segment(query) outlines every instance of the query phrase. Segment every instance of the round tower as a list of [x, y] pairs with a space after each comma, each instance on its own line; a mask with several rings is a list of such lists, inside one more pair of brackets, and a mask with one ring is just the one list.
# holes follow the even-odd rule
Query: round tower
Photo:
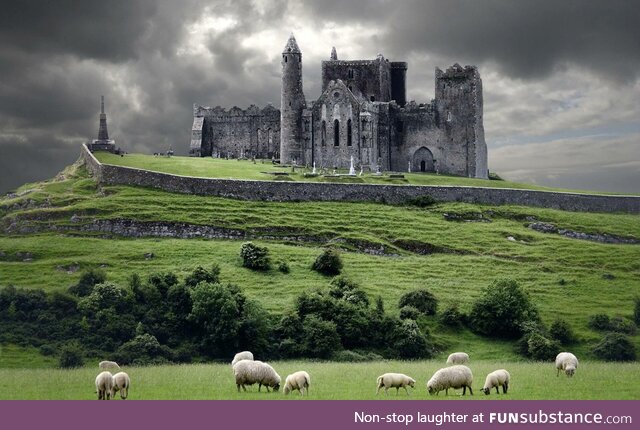
[[302, 112], [306, 105], [303, 89], [302, 78], [302, 56], [294, 36], [291, 34], [284, 49], [281, 62], [282, 66], [281, 114], [280, 129], [280, 159], [282, 164], [291, 163], [295, 160], [297, 164], [303, 164], [302, 137], [301, 124], [302, 126]]

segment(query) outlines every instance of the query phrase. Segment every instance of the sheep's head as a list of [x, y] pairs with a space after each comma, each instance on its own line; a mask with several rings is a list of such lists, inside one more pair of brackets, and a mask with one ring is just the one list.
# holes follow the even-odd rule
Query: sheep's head
[[481, 390], [481, 391], [485, 393], [485, 395], [489, 395], [491, 390], [491, 388], [486, 387]]
[[427, 387], [429, 394], [432, 395], [435, 393], [437, 393], [437, 391], [434, 386], [433, 386], [429, 384], [428, 383]]
[[568, 377], [572, 377], [574, 375], [575, 371], [575, 367], [571, 366], [572, 367], [567, 367], [565, 370], [565, 372]]
[[409, 378], [409, 383], [408, 385], [413, 388], [415, 388], [415, 382], [417, 381], [413, 380], [415, 379]]
[[283, 393], [284, 395], [288, 395], [289, 394], [291, 390], [289, 386], [288, 385], [284, 385], [286, 386], [283, 389]]
[[273, 386], [273, 391], [279, 391], [280, 389], [280, 384], [279, 382], [277, 383]]

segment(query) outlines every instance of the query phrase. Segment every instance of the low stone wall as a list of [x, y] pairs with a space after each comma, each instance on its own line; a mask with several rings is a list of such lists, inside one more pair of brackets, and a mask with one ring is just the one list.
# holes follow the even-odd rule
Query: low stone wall
[[170, 192], [211, 196], [248, 200], [279, 201], [330, 201], [375, 202], [398, 204], [423, 196], [430, 196], [437, 201], [498, 205], [508, 204], [549, 208], [572, 211], [597, 212], [617, 212], [640, 213], [640, 196], [597, 195], [499, 188], [466, 187], [462, 186], [427, 186], [292, 182], [200, 178], [175, 175], [119, 166], [101, 164], [83, 144], [82, 155], [90, 172], [95, 176], [100, 183], [108, 185], [132, 185], [155, 188]]

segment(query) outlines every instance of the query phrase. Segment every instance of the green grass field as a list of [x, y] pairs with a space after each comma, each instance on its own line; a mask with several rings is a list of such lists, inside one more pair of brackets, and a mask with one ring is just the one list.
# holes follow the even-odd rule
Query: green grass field
[[[465, 313], [482, 289], [499, 277], [515, 278], [530, 295], [547, 326], [559, 315], [568, 321], [581, 339], [573, 350], [581, 357], [589, 357], [591, 347], [603, 335], [586, 327], [589, 316], [598, 312], [632, 318], [634, 297], [640, 290], [640, 246], [603, 244], [536, 232], [525, 226], [533, 218], [586, 233], [606, 233], [640, 239], [640, 219], [637, 215], [564, 212], [556, 210], [513, 206], [486, 206], [457, 203], [443, 203], [424, 208], [365, 203], [318, 202], [300, 203], [252, 202], [169, 193], [141, 188], [120, 186], [98, 187], [82, 168], [75, 166], [62, 173], [56, 180], [22, 186], [16, 197], [0, 199], [0, 225], [4, 228], [17, 225], [41, 229], [40, 233], [10, 235], [0, 234], [0, 285], [63, 290], [77, 281], [83, 269], [103, 266], [110, 280], [124, 285], [133, 272], [144, 278], [150, 273], [172, 271], [182, 277], [199, 265], [206, 267], [215, 262], [221, 266], [223, 282], [234, 282], [273, 313], [279, 314], [292, 307], [294, 297], [308, 288], [326, 286], [330, 280], [309, 269], [312, 262], [328, 242], [343, 248], [344, 272], [372, 297], [381, 296], [388, 312], [397, 312], [398, 299], [404, 292], [425, 287], [439, 299], [442, 308], [455, 301]], [[238, 254], [242, 240], [218, 240], [153, 238], [133, 239], [79, 231], [80, 227], [96, 219], [190, 223], [235, 229], [270, 249], [271, 259], [288, 261], [291, 271], [288, 275], [274, 270], [263, 274], [242, 268]], [[452, 348], [473, 352], [477, 358], [491, 358], [497, 350], [507, 360], [515, 357], [512, 344], [483, 338], [466, 331], [459, 333], [444, 331], [433, 320], [422, 321], [437, 339]], [[448, 222], [443, 214], [481, 214], [492, 222]], [[437, 247], [438, 251], [428, 255], [410, 252], [402, 241]], [[360, 252], [357, 243], [370, 247], [385, 246], [389, 255], [378, 256]], [[27, 252], [33, 255], [32, 261], [24, 261], [16, 255]], [[67, 273], [68, 266], [77, 266], [79, 271]], [[640, 349], [640, 335], [631, 338]], [[145, 259], [145, 253], [154, 253], [154, 259]]]
[[[411, 399], [433, 400], [440, 399], [508, 400], [529, 399], [628, 399], [637, 400], [640, 396], [640, 388], [637, 384], [640, 364], [622, 364], [582, 361], [574, 377], [569, 378], [562, 374], [557, 378], [554, 363], [536, 363], [487, 360], [472, 360], [470, 367], [474, 373], [473, 396], [460, 397], [462, 390], [450, 390], [447, 397], [443, 391], [437, 396], [429, 396], [425, 383], [436, 370], [444, 366], [442, 361], [385, 361], [365, 363], [346, 363], [287, 361], [271, 363], [284, 381], [286, 375], [298, 370], [307, 370], [311, 377], [310, 395], [304, 399], [333, 400], [408, 399], [403, 389], [397, 396], [394, 389], [390, 390], [388, 396], [375, 394], [377, 376], [388, 371], [406, 373], [417, 380], [415, 389], [409, 388]], [[170, 399], [283, 399], [300, 400], [297, 392], [286, 397], [280, 392], [266, 393], [264, 388], [259, 393], [257, 385], [248, 387], [248, 392], [237, 392], [231, 367], [228, 363], [123, 368], [131, 376], [130, 400]], [[0, 369], [0, 399], [96, 399], [94, 381], [98, 373], [97, 366], [89, 366], [73, 370], [47, 369]], [[511, 374], [509, 393], [496, 395], [495, 390], [488, 396], [481, 392], [486, 374], [499, 368], [506, 368]]]
[[[128, 154], [123, 157], [106, 152], [95, 152], [95, 156], [102, 163], [155, 171], [186, 176], [213, 178], [224, 178], [262, 180], [283, 180], [325, 182], [339, 182], [385, 184], [440, 185], [450, 185], [507, 188], [586, 193], [586, 190], [571, 190], [504, 181], [486, 180], [434, 174], [412, 173], [404, 173], [405, 179], [394, 179], [387, 176], [376, 176], [368, 173], [360, 177], [326, 177], [322, 175], [314, 177], [305, 177], [304, 173], [311, 173], [311, 168], [297, 168], [293, 172], [291, 167], [285, 168], [278, 165], [273, 165], [270, 160], [256, 160], [255, 164], [249, 160], [237, 160], [215, 159], [210, 157], [202, 158], [173, 156], [169, 158], [140, 154]], [[273, 172], [285, 172], [289, 174], [285, 177], [275, 177]], [[337, 170], [337, 173], [346, 174], [348, 170]], [[333, 173], [333, 168], [328, 168], [325, 173]], [[617, 194], [615, 193], [590, 192], [598, 194]]]

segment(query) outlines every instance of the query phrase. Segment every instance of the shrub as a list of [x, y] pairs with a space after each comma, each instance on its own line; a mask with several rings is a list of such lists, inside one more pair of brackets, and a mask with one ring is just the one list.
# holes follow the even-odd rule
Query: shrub
[[421, 358], [428, 358], [432, 356], [433, 352], [426, 337], [422, 332], [417, 324], [414, 320], [407, 319], [398, 324], [394, 333], [394, 340], [392, 353], [400, 358], [406, 359]]
[[146, 333], [141, 335], [136, 336], [131, 340], [120, 346], [116, 353], [116, 358], [119, 363], [124, 364], [146, 365], [157, 364], [162, 364], [173, 360], [173, 353], [170, 348], [159, 343], [155, 336]]
[[611, 332], [606, 334], [603, 338], [592, 350], [595, 356], [601, 359], [611, 361], [632, 361], [636, 359], [636, 351], [633, 343], [626, 335], [619, 333]]
[[342, 270], [343, 266], [342, 260], [340, 254], [338, 250], [331, 248], [327, 248], [317, 257], [312, 266], [312, 269], [324, 275], [329, 276], [335, 276], [340, 274]]
[[94, 286], [105, 282], [107, 278], [106, 274], [103, 270], [99, 269], [90, 269], [87, 271], [82, 273], [78, 282], [78, 284], [74, 285], [69, 288], [69, 292], [74, 295], [80, 297], [84, 297], [89, 295], [92, 291]]
[[573, 343], [576, 341], [576, 337], [570, 325], [563, 319], [557, 318], [552, 324], [549, 330], [550, 337], [563, 345], [568, 345]]
[[48, 344], [44, 344], [40, 346], [39, 350], [42, 355], [47, 356], [51, 356], [56, 354], [57, 353], [57, 349], [52, 345]]
[[619, 316], [615, 316], [610, 319], [609, 331], [612, 331], [625, 334], [632, 335], [636, 333], [637, 328], [634, 322], [625, 318]]
[[560, 345], [558, 341], [549, 339], [539, 333], [533, 333], [528, 336], [527, 343], [527, 356], [528, 356], [536, 360], [551, 360], [555, 358], [560, 351]]
[[278, 264], [278, 269], [281, 273], [286, 274], [290, 273], [290, 268], [287, 262], [285, 261], [280, 261]]
[[304, 352], [306, 356], [321, 358], [329, 358], [333, 353], [342, 349], [339, 335], [334, 322], [322, 320], [314, 315], [310, 315], [305, 318], [303, 324]]
[[344, 276], [338, 276], [331, 280], [330, 286], [329, 295], [334, 298], [339, 300], [343, 300], [356, 306], [367, 307], [369, 306], [369, 300], [367, 295], [364, 291], [360, 289], [359, 285]]
[[458, 329], [464, 325], [465, 321], [465, 315], [460, 312], [457, 304], [451, 304], [440, 313], [439, 322], [443, 325], [451, 328]]
[[63, 368], [71, 368], [80, 367], [84, 364], [83, 357], [83, 352], [82, 348], [78, 342], [71, 342], [64, 345], [61, 350], [59, 361], [59, 366]]
[[634, 314], [633, 319], [634, 323], [638, 326], [640, 326], [640, 296], [636, 296], [634, 299]]
[[362, 351], [345, 350], [334, 353], [331, 357], [331, 361], [342, 362], [357, 362], [376, 361], [381, 360], [384, 358], [377, 353]]
[[403, 294], [399, 300], [399, 308], [402, 308], [406, 306], [412, 306], [425, 315], [434, 315], [436, 314], [438, 302], [434, 295], [425, 289], [419, 289]]
[[215, 283], [219, 283], [220, 267], [216, 264], [212, 264], [211, 270], [207, 270], [200, 266], [196, 267], [193, 272], [188, 275], [185, 280], [185, 285], [190, 288], [194, 287], [201, 282]]
[[473, 304], [470, 316], [470, 324], [473, 329], [483, 335], [507, 338], [514, 338], [520, 336], [524, 333], [524, 327], [527, 322], [539, 320], [537, 309], [526, 294], [515, 281], [508, 279], [496, 281], [482, 291], [481, 295]]
[[242, 258], [244, 267], [254, 270], [258, 270], [265, 271], [270, 269], [270, 259], [268, 255], [268, 248], [258, 246], [251, 242], [246, 242], [241, 245], [240, 256]]
[[412, 306], [405, 306], [400, 309], [399, 318], [403, 320], [407, 319], [416, 320], [421, 314], [421, 312], [416, 308]]
[[604, 314], [594, 314], [589, 317], [588, 323], [588, 327], [594, 330], [603, 331], [608, 331], [610, 328], [610, 319], [608, 315]]

